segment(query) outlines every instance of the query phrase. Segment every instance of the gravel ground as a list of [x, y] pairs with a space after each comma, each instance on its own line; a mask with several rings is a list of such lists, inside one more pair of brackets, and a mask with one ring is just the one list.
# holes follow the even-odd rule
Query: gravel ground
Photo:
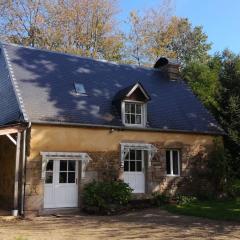
[[117, 216], [91, 216], [82, 214], [71, 216], [49, 216], [39, 217], [29, 220], [14, 219], [10, 217], [4, 217], [0, 218], [0, 240], [73, 240], [77, 239], [86, 240], [94, 240], [99, 239], [103, 240], [110, 239], [169, 239], [236, 239], [240, 239], [240, 223], [216, 221], [200, 218], [175, 215], [159, 209], [147, 209], [141, 211], [133, 212]]

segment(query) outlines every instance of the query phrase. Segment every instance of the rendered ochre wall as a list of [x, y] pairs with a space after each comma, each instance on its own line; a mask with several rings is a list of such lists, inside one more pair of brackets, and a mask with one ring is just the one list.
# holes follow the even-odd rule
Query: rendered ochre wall
[[[190, 174], [192, 166], [198, 164], [203, 164], [207, 158], [208, 153], [211, 149], [215, 136], [179, 133], [169, 133], [142, 131], [134, 131], [126, 130], [122, 131], [98, 128], [71, 127], [48, 125], [33, 125], [31, 130], [30, 153], [27, 163], [27, 177], [25, 209], [28, 212], [39, 212], [43, 207], [43, 191], [44, 185], [41, 179], [41, 151], [50, 152], [86, 152], [91, 156], [92, 160], [87, 167], [86, 178], [81, 180], [80, 189], [84, 183], [96, 179], [102, 179], [108, 174], [107, 170], [117, 173], [121, 179], [120, 156], [120, 142], [139, 142], [152, 143], [158, 148], [158, 152], [152, 161], [152, 166], [146, 170], [146, 174], [147, 192], [158, 191], [174, 191], [178, 188], [183, 188], [187, 186], [186, 181], [182, 181]], [[167, 177], [165, 170], [165, 150], [168, 148], [176, 148], [181, 150], [181, 163], [182, 161], [181, 177], [177, 178]]]

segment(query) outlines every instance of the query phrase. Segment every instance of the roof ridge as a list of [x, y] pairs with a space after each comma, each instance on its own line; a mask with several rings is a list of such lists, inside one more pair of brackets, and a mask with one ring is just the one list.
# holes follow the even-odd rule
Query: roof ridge
[[0, 44], [0, 48], [2, 49], [4, 60], [5, 58], [6, 63], [6, 67], [9, 73], [9, 77], [12, 83], [13, 88], [19, 107], [19, 108], [22, 114], [25, 121], [28, 121], [28, 117], [24, 106], [23, 99], [21, 95], [20, 90], [15, 77], [14, 74], [13, 69], [11, 65], [7, 51], [7, 50], [2, 43], [1, 41]]
[[131, 67], [136, 69], [136, 68], [148, 70], [154, 71], [158, 71], [160, 70], [152, 67], [141, 66], [134, 64], [118, 63], [113, 61], [109, 61], [104, 59], [98, 59], [85, 56], [83, 56], [75, 54], [61, 52], [49, 50], [48, 49], [44, 49], [35, 47], [25, 46], [17, 44], [0, 41], [0, 45], [7, 45], [16, 47], [20, 48], [24, 48], [33, 50], [46, 52], [56, 54], [67, 56], [75, 57], [78, 58], [91, 60], [99, 62], [106, 63], [114, 65], [125, 66]]

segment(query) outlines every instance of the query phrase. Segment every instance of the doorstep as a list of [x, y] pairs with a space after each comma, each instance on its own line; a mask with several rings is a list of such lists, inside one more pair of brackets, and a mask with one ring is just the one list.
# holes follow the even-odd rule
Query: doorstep
[[53, 208], [49, 209], [43, 209], [40, 213], [39, 215], [41, 216], [52, 215], [59, 216], [76, 215], [80, 214], [80, 208]]

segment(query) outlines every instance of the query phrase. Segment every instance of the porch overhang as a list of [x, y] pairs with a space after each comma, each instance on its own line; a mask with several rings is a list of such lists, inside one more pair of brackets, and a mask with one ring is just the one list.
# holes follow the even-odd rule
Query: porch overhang
[[12, 134], [24, 131], [27, 127], [27, 125], [26, 124], [18, 123], [16, 124], [0, 125], [0, 135], [5, 135]]
[[130, 149], [139, 150], [143, 150], [148, 152], [148, 167], [152, 166], [151, 165], [152, 160], [157, 151], [157, 148], [153, 145], [149, 143], [141, 143], [125, 142], [120, 144], [121, 146], [121, 161], [123, 166], [123, 163], [125, 156], [129, 153]]
[[89, 161], [92, 160], [88, 154], [83, 152], [40, 152], [40, 153], [42, 157], [42, 173], [41, 178], [44, 179], [45, 179], [46, 170], [47, 164], [49, 160], [71, 160], [80, 161], [82, 162], [81, 173], [81, 177], [83, 178], [85, 177], [85, 173], [86, 167]]

